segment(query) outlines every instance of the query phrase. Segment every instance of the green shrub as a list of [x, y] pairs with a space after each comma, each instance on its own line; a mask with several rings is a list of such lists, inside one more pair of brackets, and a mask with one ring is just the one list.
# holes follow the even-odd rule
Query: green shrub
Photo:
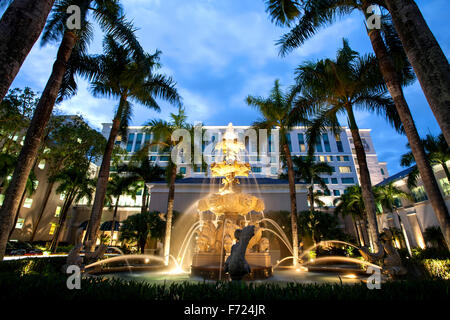
[[16, 260], [12, 260], [4, 261], [0, 262], [0, 273], [8, 273], [21, 275], [32, 274], [49, 274], [60, 273], [62, 267], [66, 261], [66, 257], [56, 257], [50, 258], [33, 258]]
[[434, 278], [438, 278], [446, 280], [450, 280], [450, 259], [443, 260], [431, 259], [426, 259], [422, 262], [426, 271], [430, 277]]
[[204, 283], [195, 283], [185, 282], [156, 284], [152, 283], [100, 278], [88, 278], [82, 279], [81, 290], [68, 290], [66, 286], [66, 277], [62, 274], [44, 275], [29, 274], [24, 276], [0, 274], [0, 299], [18, 299], [25, 301], [38, 297], [47, 301], [66, 300], [126, 300], [138, 301], [147, 300], [170, 301], [177, 300], [200, 301], [281, 301], [286, 300], [293, 301], [297, 300], [310, 301], [410, 301], [415, 300], [448, 301], [450, 297], [449, 287], [450, 281], [439, 280], [417, 281], [399, 281], [383, 283], [380, 290], [369, 290], [364, 283], [352, 285], [328, 284], [270, 283], [236, 283], [230, 282]]

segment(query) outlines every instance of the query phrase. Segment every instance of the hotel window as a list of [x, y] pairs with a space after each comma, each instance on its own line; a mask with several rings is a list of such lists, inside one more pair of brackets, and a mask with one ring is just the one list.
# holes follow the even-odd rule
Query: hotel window
[[198, 165], [194, 165], [194, 172], [198, 173], [205, 172], [205, 169]]
[[326, 183], [324, 184], [328, 184], [329, 183], [329, 179], [327, 178], [322, 178], [322, 180]]
[[319, 156], [319, 161], [322, 162], [326, 162], [326, 157], [324, 156]]
[[167, 156], [160, 156], [159, 160], [162, 162], [168, 162], [169, 161], [169, 157]]
[[150, 161], [152, 162], [156, 161], [157, 157], [155, 156], [150, 156]]
[[145, 134], [144, 143], [147, 144], [149, 143], [151, 139], [151, 134], [149, 133], [147, 133]]
[[278, 168], [276, 167], [271, 167], [271, 174], [273, 175], [277, 175], [278, 173]]
[[135, 147], [134, 149], [136, 152], [140, 150], [141, 148], [142, 141], [143, 135], [142, 133], [138, 133], [137, 135]]
[[260, 173], [262, 172], [262, 168], [260, 167], [252, 167], [251, 171], [254, 173]]
[[446, 196], [450, 195], [450, 184], [447, 178], [443, 178], [439, 180], [439, 182], [441, 186], [443, 192], [445, 196]]
[[383, 168], [380, 168], [380, 171], [383, 176], [385, 174]]
[[306, 148], [304, 139], [304, 135], [302, 134], [298, 134], [299, 148], [301, 153], [302, 152], [306, 152]]
[[338, 190], [333, 190], [333, 195], [336, 196], [340, 196], [340, 191]]
[[38, 165], [38, 168], [42, 170], [44, 170], [46, 163], [46, 161], [45, 160], [41, 160]]
[[180, 172], [182, 174], [186, 174], [186, 167], [180, 167], [179, 173]]
[[354, 184], [355, 182], [354, 183], [354, 178], [343, 178], [341, 179], [343, 184]]
[[272, 136], [270, 133], [268, 136], [268, 152], [272, 152]]
[[22, 229], [24, 224], [25, 219], [23, 218], [18, 218], [15, 228], [18, 229]]
[[367, 139], [362, 138], [362, 141], [364, 148], [365, 151], [368, 152], [370, 151], [370, 147], [366, 140]]
[[351, 172], [351, 167], [347, 166], [340, 166], [339, 168], [339, 172], [342, 173], [351, 173], [352, 171]]
[[53, 235], [54, 234], [56, 230], [57, 224], [53, 223], [51, 223], [50, 228], [49, 235]]
[[60, 206], [57, 206], [55, 212], [55, 217], [59, 217], [60, 216], [61, 208]]
[[23, 207], [27, 208], [31, 208], [33, 201], [34, 200], [30, 198], [26, 198], [25, 202], [24, 203]]
[[326, 153], [327, 152], [331, 152], [330, 144], [328, 134], [326, 134], [326, 133], [322, 135], [323, 140]]
[[319, 135], [316, 139], [315, 148], [316, 146], [316, 152], [323, 152], [323, 150], [320, 137]]
[[342, 142], [339, 134], [336, 134], [335, 137], [337, 148], [339, 153], [340, 152], [344, 152]]
[[333, 160], [333, 156], [327, 156], [327, 160], [328, 162], [332, 162]]
[[411, 190], [413, 198], [414, 198], [414, 202], [420, 202], [428, 200], [427, 194], [426, 194], [423, 186], [419, 186], [421, 187], [417, 187]]
[[290, 152], [292, 152], [292, 146], [290, 133], [286, 134], [286, 139], [289, 149]]
[[338, 184], [338, 179], [336, 178], [331, 178], [331, 183], [334, 184]]
[[349, 161], [349, 156], [343, 156], [343, 161]]
[[331, 166], [331, 170], [333, 173], [337, 171], [336, 170], [334, 166]]
[[331, 194], [330, 190], [324, 190], [323, 192], [324, 196], [330, 196]]
[[134, 139], [135, 134], [134, 133], [130, 133], [128, 136], [127, 145], [126, 151], [128, 152], [132, 152], [133, 145]]

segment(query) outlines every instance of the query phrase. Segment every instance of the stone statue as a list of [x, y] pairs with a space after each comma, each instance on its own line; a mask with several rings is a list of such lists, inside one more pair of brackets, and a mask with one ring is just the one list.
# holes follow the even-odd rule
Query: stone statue
[[199, 234], [197, 244], [197, 248], [199, 252], [208, 252], [214, 249], [216, 237], [216, 228], [212, 221], [205, 221], [203, 225]]
[[80, 252], [83, 246], [80, 242], [79, 244], [75, 245], [69, 253], [66, 260], [66, 263], [62, 268], [63, 273], [66, 273], [67, 268], [72, 265], [75, 265], [81, 268], [81, 267], [83, 263], [83, 259], [80, 255]]
[[403, 265], [400, 257], [397, 251], [394, 247], [392, 243], [392, 232], [388, 229], [386, 227], [381, 235], [382, 246], [377, 254], [370, 253], [369, 248], [364, 247], [359, 250], [363, 258], [371, 263], [375, 263], [382, 260], [383, 268], [391, 277], [393, 277], [406, 274], [407, 270]]
[[236, 224], [233, 223], [229, 220], [225, 220], [225, 222], [222, 222], [219, 226], [216, 233], [215, 246], [215, 251], [218, 253], [222, 253], [222, 243], [227, 254], [230, 253], [230, 246], [225, 246], [225, 240], [228, 238], [233, 239], [233, 235], [234, 235], [237, 228]]
[[232, 246], [230, 255], [227, 259], [224, 265], [224, 271], [229, 273], [232, 280], [235, 281], [240, 281], [245, 275], [250, 273], [251, 271], [250, 267], [248, 263], [245, 258], [246, 249], [250, 240], [254, 236], [255, 226], [247, 226], [241, 230], [239, 229], [235, 231], [235, 238], [238, 239], [238, 242]]

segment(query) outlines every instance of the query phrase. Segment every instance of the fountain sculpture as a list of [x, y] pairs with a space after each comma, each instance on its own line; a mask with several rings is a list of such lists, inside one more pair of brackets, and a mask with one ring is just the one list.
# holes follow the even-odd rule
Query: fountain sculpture
[[265, 207], [262, 200], [254, 196], [240, 192], [238, 185], [240, 184], [238, 177], [248, 177], [251, 168], [249, 164], [241, 161], [239, 153], [246, 148], [243, 143], [239, 142], [233, 127], [230, 122], [221, 142], [216, 145], [215, 149], [221, 151], [225, 161], [211, 164], [211, 172], [213, 177], [222, 177], [222, 186], [219, 191], [199, 201], [197, 210], [200, 216], [200, 229], [197, 235], [196, 252], [193, 257], [191, 268], [192, 275], [200, 276], [211, 279], [221, 279], [224, 262], [230, 254], [233, 246], [237, 241], [235, 231], [248, 226], [253, 226], [254, 236], [250, 237], [245, 257], [251, 268], [250, 279], [271, 277], [272, 272], [271, 261], [269, 253], [269, 240], [263, 236], [263, 229], [260, 225]]

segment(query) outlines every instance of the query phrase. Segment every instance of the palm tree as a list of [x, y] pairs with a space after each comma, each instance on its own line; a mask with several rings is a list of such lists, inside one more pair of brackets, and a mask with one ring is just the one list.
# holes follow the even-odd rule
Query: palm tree
[[314, 204], [320, 199], [316, 199], [315, 195], [320, 195], [320, 193], [314, 192], [314, 184], [319, 184], [324, 191], [329, 191], [329, 190], [325, 181], [321, 175], [325, 174], [330, 175], [332, 174], [332, 167], [325, 162], [316, 162], [315, 157], [311, 155], [308, 155], [304, 157], [294, 157], [293, 160], [294, 168], [294, 172], [295, 178], [304, 182], [309, 185], [308, 190], [308, 196], [310, 204], [310, 211], [312, 216], [314, 213]]
[[[38, 1], [32, 0], [15, 0], [7, 9], [2, 16], [0, 20], [0, 30], [3, 30], [0, 34], [0, 104], [7, 93], [9, 88], [19, 71], [22, 65], [41, 33], [55, 0], [42, 0]], [[8, 3], [2, 1], [0, 7]]]
[[143, 58], [130, 51], [127, 47], [116, 42], [112, 37], [107, 36], [104, 43], [104, 54], [93, 58], [100, 67], [102, 73], [96, 75], [91, 84], [91, 90], [95, 97], [105, 96], [119, 99], [119, 104], [116, 110], [106, 147], [104, 153], [99, 173], [96, 191], [90, 222], [88, 226], [85, 244], [87, 250], [92, 251], [96, 241], [100, 225], [102, 211], [105, 198], [110, 170], [110, 163], [115, 141], [119, 133], [126, 140], [129, 121], [132, 116], [132, 101], [139, 103], [151, 109], [161, 110], [155, 99], [160, 98], [168, 101], [173, 104], [180, 104], [180, 98], [175, 87], [173, 80], [155, 72], [159, 67], [159, 51], [152, 55], [148, 54]]
[[[402, 86], [411, 83], [414, 78], [404, 50], [404, 38], [398, 36], [393, 27], [389, 17], [385, 16], [381, 30], [375, 29], [368, 29], [368, 34], [387, 88], [392, 97], [412, 150], [426, 190], [435, 213], [445, 234], [446, 240], [450, 246], [450, 220], [448, 210], [441, 194], [432, 169], [426, 159], [426, 155], [409, 108], [403, 93]], [[375, 1], [363, 0], [308, 0], [300, 2], [291, 0], [269, 0], [268, 4], [277, 9], [268, 10], [273, 20], [280, 24], [289, 25], [296, 19], [296, 24], [279, 42], [282, 55], [300, 46], [317, 32], [321, 27], [334, 23], [337, 17], [348, 15], [357, 9], [367, 17], [367, 9]], [[428, 56], [422, 51], [416, 51], [415, 61], [424, 61], [428, 65]], [[444, 85], [445, 89], [435, 83], [434, 77], [429, 83], [433, 83], [429, 88], [429, 93], [433, 90], [447, 90], [449, 86]], [[441, 91], [437, 93], [433, 91], [433, 99], [438, 99], [445, 94]], [[448, 133], [448, 120], [439, 122], [443, 131], [445, 125]], [[445, 65], [438, 71], [442, 74], [443, 70], [449, 70], [448, 64], [445, 59]], [[297, 6], [298, 15], [294, 17], [291, 5]], [[287, 20], [288, 15], [282, 13], [289, 8], [292, 18]], [[448, 118], [448, 113], [441, 112], [440, 119]], [[449, 141], [449, 135], [445, 134], [447, 144]], [[416, 37], [416, 33], [407, 35], [411, 37]], [[447, 104], [443, 110], [449, 109]], [[379, 0], [377, 4], [384, 5]], [[430, 70], [427, 66], [426, 73]], [[412, 42], [407, 43], [410, 47]], [[413, 66], [416, 72], [417, 68]]]
[[364, 207], [364, 203], [360, 186], [352, 186], [347, 188], [345, 192], [338, 198], [337, 197], [334, 201], [335, 208], [334, 213], [336, 216], [341, 215], [342, 217], [349, 216], [351, 217], [354, 224], [354, 228], [358, 239], [361, 246], [365, 245], [363, 236], [360, 229], [358, 227], [361, 223], [365, 223], [366, 217]]
[[124, 221], [122, 226], [120, 230], [121, 232], [121, 240], [127, 240], [136, 241], [141, 253], [144, 254], [145, 246], [149, 237], [158, 238], [163, 237], [164, 223], [160, 216], [159, 212], [145, 212], [130, 216]]
[[130, 195], [134, 200], [140, 187], [140, 186], [135, 175], [122, 175], [116, 174], [111, 177], [108, 183], [106, 195], [107, 200], [111, 205], [113, 202], [113, 198], [115, 198], [113, 218], [112, 220], [110, 234], [110, 245], [112, 245], [113, 238], [115, 227], [119, 202], [122, 195]]
[[[190, 125], [186, 123], [187, 117], [184, 109], [180, 106], [177, 114], [171, 113], [171, 119], [169, 122], [161, 120], [151, 120], [146, 125], [148, 133], [153, 135], [153, 140], [150, 144], [150, 146], [159, 146], [161, 154], [166, 152], [171, 153], [171, 151], [179, 142], [172, 140], [172, 135], [175, 130], [182, 129], [191, 129]], [[177, 176], [177, 163], [170, 156], [167, 168], [167, 179], [169, 188], [168, 197], [168, 201], [166, 219], [166, 225], [164, 247], [164, 257], [166, 265], [170, 262], [169, 261], [172, 226], [175, 191], [175, 183]]]
[[281, 88], [278, 80], [276, 80], [268, 98], [249, 96], [246, 99], [247, 104], [256, 108], [263, 117], [252, 125], [258, 129], [264, 129], [271, 130], [277, 128], [280, 133], [280, 144], [283, 155], [287, 165], [287, 169], [289, 185], [291, 208], [291, 221], [293, 248], [293, 261], [295, 267], [298, 261], [298, 245], [297, 212], [297, 208], [295, 184], [295, 175], [288, 137], [292, 128], [297, 125], [307, 123], [305, 110], [300, 107], [296, 107], [297, 103], [299, 105], [307, 104], [303, 97], [299, 96], [300, 90], [299, 86], [293, 86], [288, 92], [283, 92]]
[[143, 185], [142, 190], [142, 195], [141, 214], [148, 210], [149, 202], [149, 197], [150, 195], [148, 191], [147, 184], [148, 183], [156, 181], [163, 181], [165, 177], [165, 170], [157, 165], [152, 163], [149, 158], [148, 154], [150, 145], [146, 144], [143, 148], [135, 153], [132, 157], [130, 163], [120, 166], [118, 170], [120, 172], [125, 172], [133, 174], [137, 176], [141, 180]]
[[[442, 133], [436, 137], [430, 134], [428, 134], [425, 139], [422, 140], [427, 156], [428, 160], [432, 166], [439, 165], [442, 167], [446, 175], [448, 181], [450, 182], [450, 172], [447, 166], [447, 163], [450, 159], [450, 148], [444, 137]], [[408, 152], [402, 156], [401, 161], [402, 166], [408, 167], [415, 163], [414, 156], [412, 152]], [[408, 179], [408, 187], [415, 187], [419, 174], [416, 166], [409, 174]], [[411, 148], [409, 144], [407, 144], [407, 148]]]
[[400, 132], [402, 127], [392, 100], [386, 96], [384, 88], [381, 84], [383, 80], [377, 71], [375, 59], [371, 56], [360, 57], [357, 52], [351, 49], [347, 41], [343, 39], [343, 48], [339, 50], [335, 60], [325, 59], [314, 63], [308, 62], [298, 67], [297, 72], [297, 78], [302, 85], [317, 96], [322, 98], [326, 106], [316, 107], [317, 118], [308, 130], [309, 145], [313, 145], [317, 138], [317, 134], [331, 127], [335, 132], [339, 131], [339, 123], [336, 116], [340, 113], [346, 113], [348, 120], [348, 125], [352, 135], [360, 171], [359, 173], [363, 196], [369, 224], [369, 233], [374, 247], [376, 251], [381, 248], [378, 236], [375, 202], [363, 143], [359, 133], [359, 129], [355, 119], [354, 110], [364, 110], [383, 115]]
[[95, 180], [90, 178], [92, 174], [91, 170], [89, 170], [89, 165], [83, 165], [79, 166], [74, 166], [68, 167], [62, 172], [51, 177], [51, 181], [60, 184], [56, 190], [57, 194], [65, 194], [65, 200], [61, 209], [59, 220], [51, 244], [50, 251], [55, 253], [60, 240], [61, 232], [64, 229], [67, 218], [67, 214], [73, 202], [77, 203], [83, 199], [87, 199], [88, 203], [90, 203], [95, 189]]
[[[382, 3], [390, 12], [396, 30], [400, 38], [408, 58], [412, 65], [427, 99], [444, 135], [447, 144], [450, 144], [450, 114], [448, 111], [450, 108], [450, 67], [447, 58], [442, 49], [429, 28], [416, 3], [412, 0], [384, 0]], [[447, 233], [447, 244], [450, 244], [449, 236]]]
[[[61, 99], [76, 92], [75, 70], [67, 68], [71, 63], [84, 65], [82, 61], [93, 34], [93, 25], [88, 20], [88, 15], [91, 11], [93, 17], [105, 32], [125, 42], [138, 53], [142, 52], [133, 33], [132, 26], [124, 20], [121, 6], [117, 0], [61, 0], [54, 6], [52, 14], [46, 25], [42, 38], [43, 44], [52, 41], [61, 41], [51, 74], [36, 108], [25, 138], [10, 185], [6, 193], [3, 205], [0, 211], [0, 260], [2, 260], [5, 252], [8, 231], [12, 220], [12, 216], [19, 206], [20, 197], [25, 187], [27, 177], [32, 168], [44, 135], [44, 131], [48, 123], [57, 98], [59, 93]], [[68, 29], [66, 22], [69, 17], [67, 10], [70, 5], [78, 5], [81, 11], [81, 30]], [[67, 84], [62, 86], [63, 82]]]

